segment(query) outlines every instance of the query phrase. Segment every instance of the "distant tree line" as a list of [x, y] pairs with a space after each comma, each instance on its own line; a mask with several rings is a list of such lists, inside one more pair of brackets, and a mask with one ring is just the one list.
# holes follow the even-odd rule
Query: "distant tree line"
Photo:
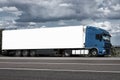
[[111, 49], [111, 56], [115, 57], [113, 56], [117, 57], [120, 57], [120, 46], [113, 46]]

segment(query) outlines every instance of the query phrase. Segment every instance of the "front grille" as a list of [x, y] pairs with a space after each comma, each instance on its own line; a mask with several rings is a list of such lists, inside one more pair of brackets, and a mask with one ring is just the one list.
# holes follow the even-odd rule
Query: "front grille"
[[106, 54], [110, 54], [111, 44], [112, 43], [105, 43], [105, 46], [104, 47], [106, 51]]
[[110, 49], [106, 49], [106, 54], [110, 54]]
[[109, 43], [105, 43], [105, 48], [111, 48], [111, 44]]

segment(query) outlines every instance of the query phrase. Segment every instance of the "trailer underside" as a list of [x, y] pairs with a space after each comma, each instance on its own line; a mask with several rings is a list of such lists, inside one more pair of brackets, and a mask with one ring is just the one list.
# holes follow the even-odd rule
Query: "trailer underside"
[[81, 48], [83, 49], [32, 49], [18, 50], [2, 50], [2, 55], [11, 56], [24, 57], [28, 57], [43, 56], [60, 56], [58, 57], [62, 56], [60, 57], [64, 56], [62, 57], [75, 56], [83, 56], [88, 55], [89, 51], [90, 50], [85, 49]]

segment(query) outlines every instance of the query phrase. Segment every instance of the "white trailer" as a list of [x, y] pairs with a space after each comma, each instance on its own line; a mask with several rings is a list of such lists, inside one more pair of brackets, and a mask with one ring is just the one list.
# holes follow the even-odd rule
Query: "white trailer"
[[[85, 38], [85, 26], [69, 26], [65, 27], [57, 27], [45, 28], [29, 29], [12, 30], [3, 30], [2, 33], [2, 49], [3, 53], [11, 55], [12, 54], [16, 55], [17, 56], [28, 56], [28, 55], [32, 56], [36, 54], [39, 50], [39, 54], [41, 52], [44, 54], [46, 50], [48, 54], [50, 51], [52, 54], [51, 50], [54, 51], [55, 54], [63, 54], [64, 50], [68, 50], [68, 51], [72, 49], [71, 54], [77, 54], [81, 51], [72, 50], [75, 49], [84, 48]], [[67, 53], [66, 55], [68, 55]]]
[[90, 26], [69, 26], [65, 27], [55, 27], [47, 28], [49, 27], [44, 28], [30, 29], [9, 30], [6, 30], [0, 31], [0, 37], [1, 35], [2, 39], [0, 39], [0, 45], [2, 44], [2, 47], [0, 46], [2, 52], [2, 54], [8, 55], [23, 56], [32, 56], [44, 54], [44, 55], [48, 54], [51, 55], [68, 56], [72, 55], [89, 54], [94, 56], [99, 55], [104, 55], [108, 53], [109, 53], [110, 49], [110, 36], [109, 32], [106, 31], [102, 29]]
[[71, 26], [67, 27], [63, 27], [47, 28], [32, 29], [16, 30], [7, 30], [3, 31], [2, 37], [3, 35], [2, 41], [3, 41], [2, 45], [2, 49], [5, 50], [7, 49], [8, 50], [25, 49], [55, 49], [72, 48], [84, 48], [85, 37], [84, 26]]

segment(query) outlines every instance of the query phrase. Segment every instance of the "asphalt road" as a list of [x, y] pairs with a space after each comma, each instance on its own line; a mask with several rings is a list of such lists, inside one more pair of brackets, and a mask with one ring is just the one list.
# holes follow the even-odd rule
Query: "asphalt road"
[[36, 58], [32, 57], [0, 57], [0, 80], [120, 80], [120, 58], [109, 58], [107, 57], [103, 58], [99, 58], [75, 57], [34, 57]]

